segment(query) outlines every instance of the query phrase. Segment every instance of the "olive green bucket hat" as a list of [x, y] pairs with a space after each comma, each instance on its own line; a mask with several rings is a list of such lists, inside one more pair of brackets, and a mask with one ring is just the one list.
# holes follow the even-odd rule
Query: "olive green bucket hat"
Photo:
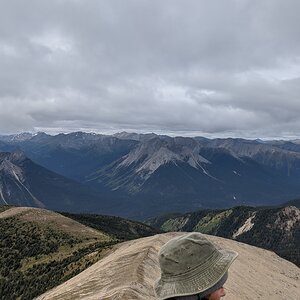
[[163, 245], [159, 253], [159, 262], [161, 270], [161, 276], [155, 284], [155, 292], [159, 299], [165, 299], [174, 297], [201, 294], [215, 286], [224, 276], [232, 263], [239, 253], [229, 250], [219, 250], [207, 239], [200, 233], [193, 232], [173, 239]]

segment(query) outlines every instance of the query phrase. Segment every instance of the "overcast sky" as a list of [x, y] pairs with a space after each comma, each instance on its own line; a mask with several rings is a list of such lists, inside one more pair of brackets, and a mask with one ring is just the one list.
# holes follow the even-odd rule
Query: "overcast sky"
[[146, 0], [53, 0], [49, 1], [33, 0], [0, 0], [0, 133], [5, 134], [26, 131], [67, 132], [80, 130], [107, 133], [122, 131], [151, 132], [183, 135], [224, 136], [262, 138], [274, 137], [283, 138], [300, 137], [300, 0]]

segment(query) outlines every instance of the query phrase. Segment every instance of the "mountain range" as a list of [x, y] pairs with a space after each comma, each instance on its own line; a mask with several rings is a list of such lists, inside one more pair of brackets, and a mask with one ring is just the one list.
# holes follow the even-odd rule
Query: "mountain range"
[[[300, 194], [300, 140], [286, 141], [269, 141], [238, 139], [209, 139], [201, 137], [172, 137], [153, 134], [122, 133], [107, 135], [79, 132], [60, 134], [53, 136], [43, 133], [32, 134], [28, 133], [0, 137], [0, 151], [5, 152], [1, 154], [0, 181], [3, 202], [25, 205], [44, 206], [56, 210], [106, 213], [138, 219], [144, 219], [168, 212], [185, 212], [203, 208], [225, 208], [241, 205], [275, 205], [298, 198]], [[23, 156], [23, 163], [14, 161], [11, 157], [18, 155]]]

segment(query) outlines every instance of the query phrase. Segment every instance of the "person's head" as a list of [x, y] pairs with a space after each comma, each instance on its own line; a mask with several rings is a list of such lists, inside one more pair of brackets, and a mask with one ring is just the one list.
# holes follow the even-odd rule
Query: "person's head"
[[237, 256], [236, 252], [229, 250], [219, 250], [207, 239], [202, 234], [194, 232], [173, 239], [166, 243], [161, 249], [159, 253], [159, 260], [161, 272], [161, 276], [155, 284], [155, 291], [159, 299], [194, 300], [202, 299], [217, 300], [226, 295], [223, 286], [228, 276], [228, 268]]

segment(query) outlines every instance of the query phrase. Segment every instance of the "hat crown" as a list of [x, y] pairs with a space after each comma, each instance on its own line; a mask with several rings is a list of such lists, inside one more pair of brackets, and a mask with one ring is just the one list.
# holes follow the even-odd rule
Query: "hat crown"
[[203, 296], [214, 291], [224, 284], [227, 278], [227, 270], [238, 254], [234, 251], [221, 249], [217, 249], [202, 233], [193, 232], [173, 239], [166, 243], [161, 249], [159, 255], [159, 260], [161, 272], [161, 277], [155, 282], [155, 292], [159, 299], [168, 299], [174, 297], [182, 296], [199, 295]]
[[189, 273], [195, 268], [199, 268], [204, 267], [212, 256], [216, 255], [218, 251], [216, 247], [208, 240], [198, 233], [192, 233], [188, 235], [172, 240], [163, 246], [161, 250], [159, 259], [163, 278], [164, 277], [175, 276]]

